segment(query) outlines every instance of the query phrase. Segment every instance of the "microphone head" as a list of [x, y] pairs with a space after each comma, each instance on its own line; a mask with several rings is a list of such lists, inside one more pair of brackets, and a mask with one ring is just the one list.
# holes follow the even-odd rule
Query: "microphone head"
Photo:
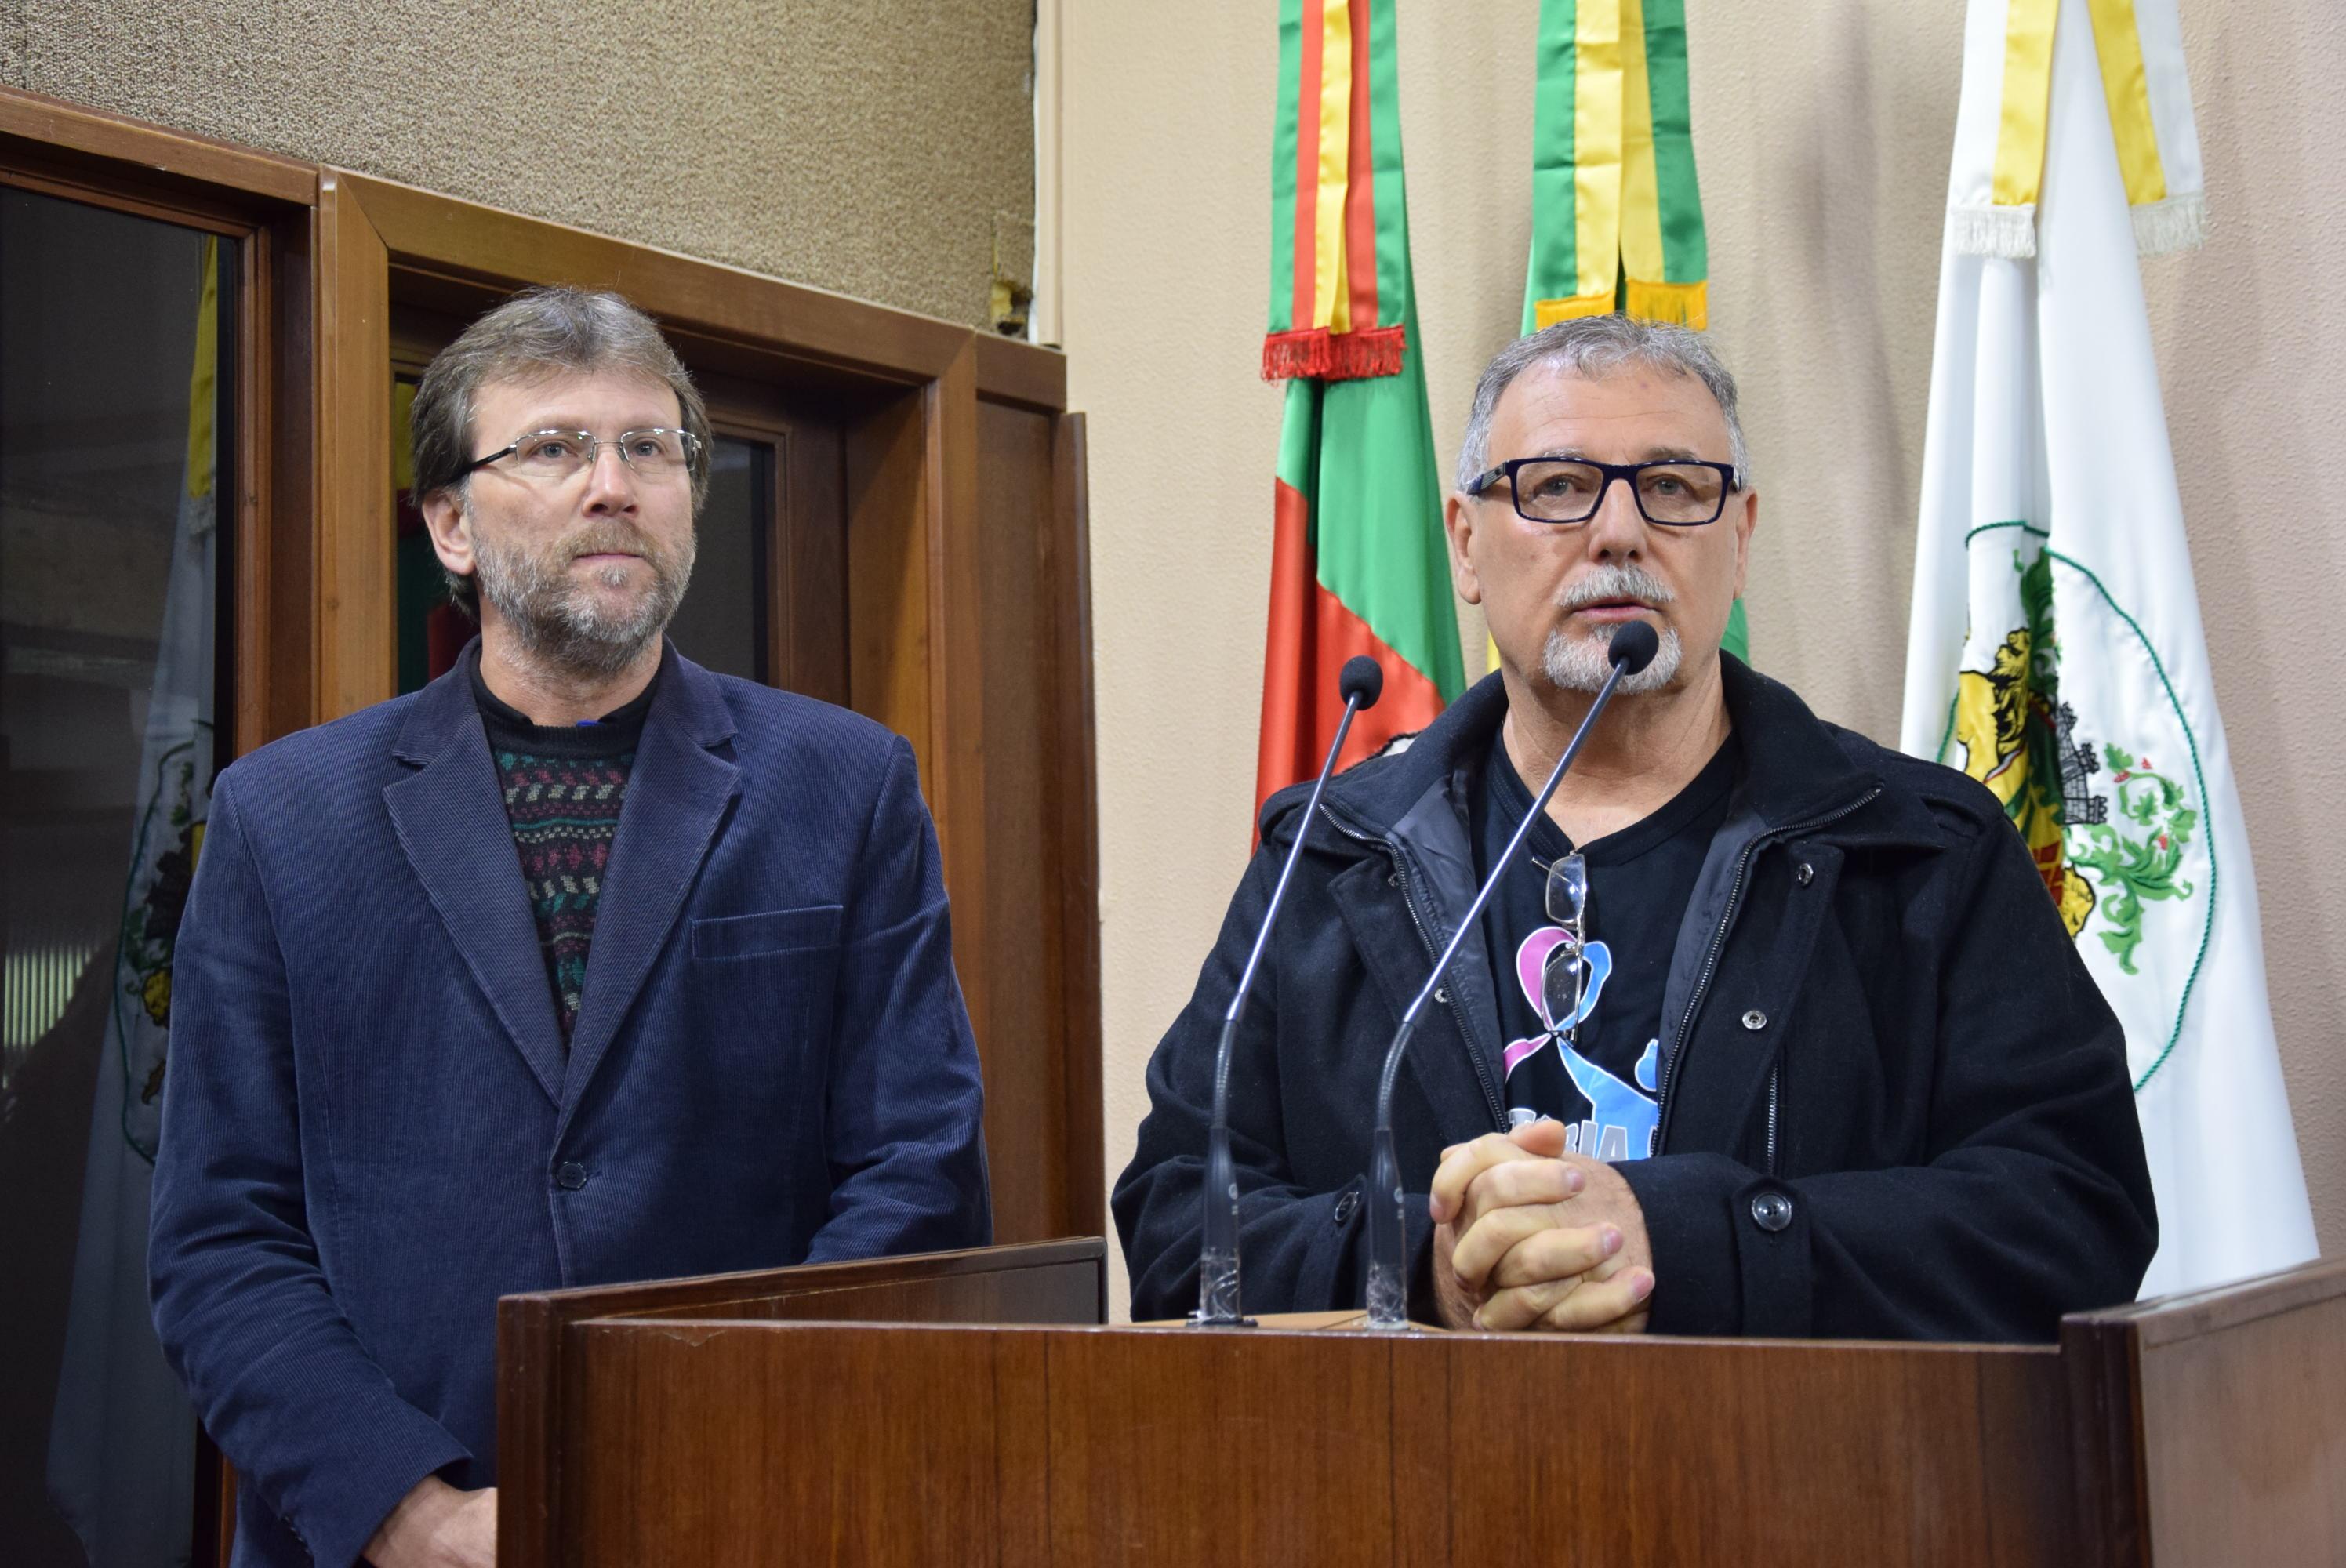
[[1642, 620], [1628, 621], [1618, 627], [1609, 640], [1607, 655], [1610, 663], [1624, 669], [1626, 675], [1635, 675], [1644, 669], [1658, 653], [1659, 636], [1651, 625]]
[[1364, 654], [1349, 659], [1340, 673], [1339, 694], [1349, 702], [1357, 697], [1359, 708], [1362, 710], [1374, 707], [1381, 696], [1384, 678], [1382, 667], [1374, 658]]

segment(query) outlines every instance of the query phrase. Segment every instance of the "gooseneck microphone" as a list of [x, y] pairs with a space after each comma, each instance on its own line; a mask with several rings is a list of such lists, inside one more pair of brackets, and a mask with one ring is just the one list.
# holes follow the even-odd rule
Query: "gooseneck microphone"
[[1338, 686], [1346, 706], [1266, 909], [1260, 930], [1224, 1016], [1216, 1055], [1212, 1117], [1206, 1161], [1198, 1308], [1190, 1323], [1213, 1327], [1250, 1326], [1241, 1312], [1239, 1247], [1239, 1191], [1230, 1148], [1229, 1088], [1236, 1030], [1312, 820], [1356, 713], [1374, 706], [1381, 696], [1384, 674], [1376, 660], [1365, 654], [1350, 659], [1341, 669]]
[[1658, 636], [1650, 625], [1641, 620], [1625, 623], [1612, 635], [1606, 653], [1612, 668], [1568, 746], [1565, 748], [1530, 809], [1498, 857], [1454, 933], [1403, 1014], [1384, 1058], [1378, 1090], [1368, 1193], [1370, 1265], [1367, 1290], [1368, 1327], [1378, 1329], [1408, 1329], [1404, 1200], [1392, 1130], [1392, 1100], [1399, 1064], [1419, 1016], [1463, 942], [1511, 864], [1621, 682], [1648, 666], [1659, 648]]

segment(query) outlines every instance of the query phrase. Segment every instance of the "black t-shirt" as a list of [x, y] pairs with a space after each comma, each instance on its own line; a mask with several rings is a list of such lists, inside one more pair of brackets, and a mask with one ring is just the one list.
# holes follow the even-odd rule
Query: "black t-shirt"
[[516, 752], [534, 756], [599, 760], [636, 752], [652, 701], [676, 657], [672, 644], [664, 644], [660, 664], [643, 691], [627, 704], [597, 720], [562, 726], [540, 726], [492, 693], [479, 669], [480, 650], [477, 642], [471, 648], [466, 668], [475, 702], [481, 712], [492, 753]]
[[[1517, 1123], [1543, 1115], [1566, 1122], [1568, 1149], [1607, 1161], [1650, 1155], [1659, 1122], [1659, 1037], [1663, 995], [1682, 920], [1714, 834], [1724, 820], [1738, 763], [1732, 736], [1681, 793], [1649, 817], [1583, 847], [1588, 887], [1583, 915], [1586, 946], [1576, 1032], [1566, 1032], [1566, 1017], [1551, 1029], [1541, 1004], [1543, 965], [1566, 936], [1546, 910], [1547, 867], [1575, 846], [1545, 813], [1484, 911], [1484, 936], [1492, 955], [1506, 1070], [1504, 1098]], [[1470, 792], [1477, 875], [1485, 877], [1534, 799], [1499, 738], [1494, 739], [1480, 788]]]

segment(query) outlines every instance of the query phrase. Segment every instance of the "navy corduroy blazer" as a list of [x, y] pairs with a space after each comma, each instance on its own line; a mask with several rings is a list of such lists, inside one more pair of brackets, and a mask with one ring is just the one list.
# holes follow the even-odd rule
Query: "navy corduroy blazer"
[[265, 747], [222, 772], [178, 947], [148, 1259], [155, 1319], [165, 1350], [240, 1481], [237, 1564], [351, 1564], [394, 1503], [427, 1473], [469, 1488], [495, 1482], [494, 1319], [500, 1294], [982, 1245], [990, 1237], [978, 1062], [952, 957], [937, 845], [907, 742], [852, 713], [701, 669], [672, 653], [648, 713], [607, 869], [577, 1024], [566, 1053], [493, 762], [464, 666], [419, 692]]

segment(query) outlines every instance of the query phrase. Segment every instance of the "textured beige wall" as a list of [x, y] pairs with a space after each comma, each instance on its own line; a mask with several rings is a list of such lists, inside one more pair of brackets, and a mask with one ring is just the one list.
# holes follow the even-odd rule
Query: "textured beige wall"
[[301, 158], [331, 162], [467, 199], [964, 322], [985, 324], [998, 230], [1014, 276], [1025, 277], [1032, 239], [1034, 144], [1030, 84], [1032, 0], [558, 0], [526, 6], [467, 0], [0, 0], [0, 81], [85, 104]]
[[[1157, 6], [1096, 2], [1066, 8], [1061, 315], [1075, 406], [1090, 411], [1109, 1171], [1129, 1157], [1148, 1051], [1187, 996], [1247, 850], [1280, 393], [1253, 379], [1268, 288], [1267, 169], [1276, 52], [1274, 8], [1257, 0], [1193, 0], [1174, 29]], [[2277, 1022], [2319, 1227], [2333, 1250], [2346, 1233], [2346, 1066], [2333, 999], [2346, 991], [2346, 893], [2331, 818], [2346, 748], [2333, 711], [2346, 687], [2346, 546], [2329, 506], [2272, 514], [2259, 505], [2254, 475], [2309, 452], [2331, 469], [2346, 435], [2346, 167], [2334, 154], [2346, 125], [2332, 87], [2346, 62], [2346, 27], [2333, 0], [2193, 0], [2186, 19], [2216, 228], [2204, 251], [2147, 263], [2149, 299], [2216, 671], [2256, 850]], [[1740, 377], [1765, 505], [1749, 597], [1758, 660], [1831, 717], [1895, 743], [1946, 170], [1957, 86], [1962, 8], [1836, 0], [1794, 7], [1689, 4], [1698, 153], [1710, 230], [1713, 331]], [[1434, 428], [1447, 465], [1477, 371], [1520, 319], [1536, 0], [1402, 0], [1399, 26], [1404, 139]]]

